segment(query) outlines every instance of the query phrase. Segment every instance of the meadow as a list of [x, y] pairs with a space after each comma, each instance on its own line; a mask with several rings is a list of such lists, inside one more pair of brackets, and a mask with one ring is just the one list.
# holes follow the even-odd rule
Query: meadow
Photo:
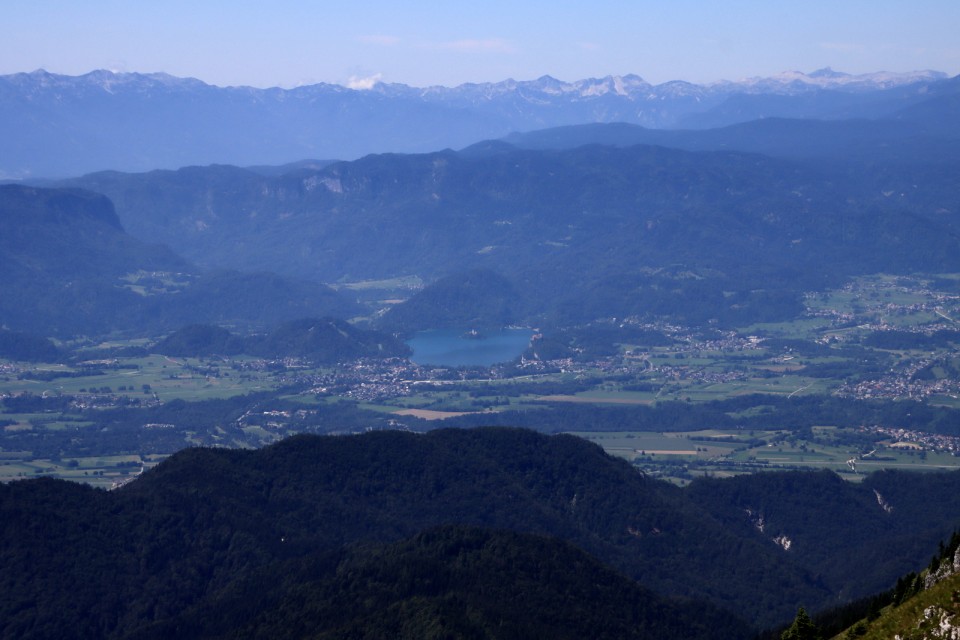
[[960, 470], [960, 458], [948, 452], [927, 450], [918, 444], [897, 442], [890, 440], [879, 441], [874, 450], [868, 454], [857, 448], [843, 443], [845, 433], [853, 430], [830, 427], [815, 427], [810, 440], [798, 438], [792, 432], [783, 430], [750, 431], [736, 430], [710, 430], [664, 433], [638, 432], [571, 432], [577, 436], [594, 442], [609, 454], [626, 459], [648, 474], [681, 484], [699, 476], [721, 477], [753, 472], [795, 469], [831, 469], [849, 481], [861, 481], [865, 475], [879, 470], [892, 469], [923, 471]]

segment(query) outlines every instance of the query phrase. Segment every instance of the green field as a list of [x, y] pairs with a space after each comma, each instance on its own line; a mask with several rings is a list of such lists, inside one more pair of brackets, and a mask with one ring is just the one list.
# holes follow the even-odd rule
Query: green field
[[[69, 404], [50, 403], [49, 412], [0, 413], [0, 435], [9, 434], [9, 449], [31, 448], [30, 437], [77, 431], [80, 441], [101, 410], [126, 407], [148, 411], [174, 400], [195, 401], [234, 398], [256, 392], [278, 391], [282, 398], [312, 408], [344, 401], [383, 414], [405, 412], [432, 421], [462, 413], [541, 410], [561, 403], [643, 409], [667, 402], [704, 403], [764, 394], [784, 398], [803, 396], [903, 399], [901, 389], [918, 382], [929, 384], [924, 403], [960, 409], [960, 390], [953, 384], [960, 375], [956, 343], [940, 342], [929, 351], [881, 349], [864, 340], [890, 328], [905, 330], [936, 321], [928, 330], [956, 327], [960, 312], [960, 297], [928, 290], [929, 280], [875, 274], [854, 279], [841, 289], [806, 295], [807, 314], [790, 322], [759, 324], [734, 331], [656, 326], [668, 339], [647, 347], [614, 343], [599, 356], [580, 356], [536, 370], [518, 367], [477, 371], [420, 370], [409, 363], [391, 387], [388, 362], [381, 368], [349, 364], [311, 370], [294, 361], [271, 362], [243, 357], [176, 358], [157, 355], [140, 357], [102, 356], [150, 346], [151, 340], [143, 339], [61, 345], [75, 350], [71, 364], [33, 364], [0, 360], [0, 395], [64, 398]], [[890, 449], [877, 458], [847, 463], [861, 452], [821, 430], [811, 442], [798, 441], [773, 423], [761, 422], [757, 433], [580, 433], [652, 474], [684, 482], [700, 474], [724, 475], [772, 469], [831, 468], [853, 479], [879, 468], [954, 469], [958, 458], [931, 450], [924, 453]], [[35, 460], [30, 452], [7, 451], [0, 439], [0, 480], [50, 474], [109, 486], [133, 472], [106, 457], [104, 462], [66, 458], [70, 444], [60, 447], [64, 460]], [[188, 442], [254, 446], [274, 441], [281, 431], [254, 423], [243, 426], [244, 435], [221, 439], [214, 421], [204, 442], [202, 426], [162, 445], [161, 451]], [[410, 279], [341, 283], [337, 286], [373, 298], [408, 296], [424, 283]], [[859, 380], [886, 385], [881, 395], [852, 388]], [[757, 400], [737, 415], [754, 418], [763, 411]], [[384, 393], [364, 394], [363, 386], [384, 387]]]
[[110, 489], [133, 479], [144, 470], [151, 468], [168, 456], [162, 455], [145, 456], [133, 455], [123, 455], [80, 458], [66, 458], [54, 461], [33, 458], [29, 452], [2, 452], [0, 456], [0, 482], [47, 476], [86, 483], [101, 488]]
[[[265, 372], [232, 370], [228, 363], [218, 359], [172, 358], [159, 355], [152, 355], [144, 358], [120, 358], [104, 363], [93, 362], [80, 366], [17, 363], [27, 376], [5, 376], [0, 381], [0, 391], [13, 394], [25, 392], [43, 396], [57, 395], [104, 396], [116, 395], [140, 398], [154, 398], [164, 402], [172, 399], [197, 400], [228, 397], [273, 388], [277, 385], [274, 377]], [[75, 374], [83, 374], [85, 370], [96, 370], [97, 374], [74, 377]], [[30, 377], [53, 377], [49, 381]]]
[[608, 453], [626, 459], [647, 473], [680, 483], [698, 476], [720, 476], [768, 470], [805, 469], [830, 469], [853, 481], [857, 481], [867, 474], [884, 469], [931, 471], [960, 469], [960, 458], [944, 452], [899, 449], [889, 444], [880, 444], [873, 456], [866, 456], [848, 446], [828, 444], [838, 430], [831, 427], [818, 427], [815, 441], [790, 440], [790, 432], [777, 430], [748, 432], [728, 430], [710, 430], [676, 433], [620, 432], [572, 432], [576, 436], [595, 442]]

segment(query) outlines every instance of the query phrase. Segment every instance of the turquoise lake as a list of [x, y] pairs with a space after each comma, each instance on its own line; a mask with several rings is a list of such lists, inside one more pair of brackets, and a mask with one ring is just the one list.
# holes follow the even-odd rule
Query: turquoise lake
[[463, 330], [434, 330], [418, 332], [406, 343], [413, 350], [412, 361], [422, 365], [453, 366], [487, 366], [510, 361], [518, 357], [528, 346], [533, 333], [531, 329], [504, 329], [481, 332], [480, 338], [466, 337]]

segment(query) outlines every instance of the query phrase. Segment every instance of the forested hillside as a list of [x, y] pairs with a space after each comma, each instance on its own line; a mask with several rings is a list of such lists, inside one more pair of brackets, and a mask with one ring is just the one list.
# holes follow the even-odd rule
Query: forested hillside
[[[125, 225], [137, 236], [162, 239], [191, 259], [210, 266], [269, 270], [328, 282], [418, 276], [427, 282], [480, 268], [510, 281], [495, 292], [495, 299], [520, 298], [507, 315], [528, 323], [576, 324], [604, 317], [666, 316], [691, 325], [714, 320], [727, 325], [788, 318], [800, 312], [799, 292], [835, 285], [850, 275], [868, 273], [947, 272], [960, 268], [956, 212], [956, 174], [947, 165], [901, 161], [897, 164], [849, 165], [836, 162], [799, 162], [729, 151], [686, 151], [646, 146], [589, 146], [557, 150], [528, 150], [498, 144], [488, 150], [414, 155], [380, 155], [272, 178], [244, 170], [216, 167], [144, 174], [95, 174], [69, 183], [106, 193], [115, 201]], [[435, 307], [428, 312], [436, 323], [459, 316]]]
[[406, 357], [410, 351], [408, 347], [392, 335], [377, 331], [359, 329], [342, 320], [328, 317], [324, 318], [305, 318], [283, 323], [267, 332], [244, 336], [234, 334], [224, 328], [212, 325], [189, 325], [174, 332], [152, 346], [151, 350], [165, 355], [187, 357], [246, 354], [272, 359], [299, 358], [316, 363], [333, 363], [364, 358], [381, 358]]
[[191, 322], [217, 322], [247, 324], [269, 324], [317, 313], [350, 314], [358, 307], [324, 285], [285, 278], [266, 272], [204, 271], [188, 263], [165, 246], [147, 243], [124, 232], [111, 201], [102, 195], [75, 189], [47, 189], [8, 185], [0, 187], [0, 322], [10, 329], [64, 337], [79, 333], [102, 335], [118, 329], [142, 335], [175, 328]]
[[[471, 584], [531, 584], [530, 598], [543, 598], [544, 612], [566, 607], [559, 598], [585, 599], [600, 596], [620, 579], [587, 580], [608, 571], [581, 555], [583, 550], [658, 594], [706, 600], [762, 627], [790, 620], [798, 602], [816, 610], [867, 594], [873, 584], [892, 583], [912, 561], [915, 569], [956, 524], [957, 474], [885, 478], [860, 486], [846, 484], [829, 474], [788, 474], [694, 483], [688, 491], [649, 479], [590, 444], [570, 436], [549, 437], [515, 429], [439, 430], [424, 435], [381, 431], [357, 437], [296, 437], [258, 451], [185, 450], [118, 491], [107, 493], [64, 482], [37, 479], [0, 486], [4, 611], [5, 636], [124, 637], [149, 629], [190, 629], [197, 619], [213, 633], [228, 635], [241, 627], [255, 634], [323, 618], [334, 629], [367, 628], [375, 611], [380, 630], [444, 622], [478, 630], [500, 615], [509, 621], [518, 592], [481, 589], [479, 601], [459, 590], [459, 577]], [[643, 629], [661, 616], [665, 637], [720, 637], [677, 632], [676, 606], [625, 586], [618, 601], [647, 602], [634, 614], [610, 617], [611, 629]], [[680, 615], [688, 629], [736, 629], [738, 623], [701, 606]], [[454, 524], [530, 533], [562, 539], [579, 548], [488, 531], [446, 528], [392, 547], [383, 547], [437, 526]], [[525, 548], [540, 548], [544, 559], [529, 564], [507, 560]], [[310, 597], [332, 592], [357, 595], [357, 603], [336, 608], [334, 600]], [[583, 567], [564, 582], [553, 576], [557, 565]], [[877, 504], [876, 489], [893, 509]]]

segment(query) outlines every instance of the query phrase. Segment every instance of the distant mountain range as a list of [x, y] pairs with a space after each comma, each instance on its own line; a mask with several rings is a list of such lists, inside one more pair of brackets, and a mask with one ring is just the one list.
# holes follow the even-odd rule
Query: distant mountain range
[[[838, 284], [850, 274], [944, 272], [960, 270], [960, 228], [957, 193], [960, 188], [960, 80], [927, 75], [859, 78], [824, 72], [737, 85], [739, 100], [770, 98], [794, 105], [840, 95], [870, 102], [883, 117], [829, 120], [769, 117], [712, 129], [652, 129], [628, 122], [576, 124], [475, 142], [461, 149], [417, 154], [372, 154], [355, 161], [295, 161], [279, 167], [196, 166], [142, 173], [99, 172], [68, 180], [29, 182], [95, 191], [111, 199], [110, 231], [162, 243], [199, 268], [265, 272], [317, 282], [349, 282], [415, 276], [434, 287], [382, 318], [382, 327], [399, 332], [463, 321], [565, 326], [611, 317], [668, 317], [686, 324], [713, 322], [734, 326], [789, 317], [801, 311], [800, 293]], [[381, 124], [396, 136], [417, 130], [416, 120], [378, 121], [388, 102], [444, 110], [457, 126], [474, 121], [475, 105], [498, 109], [514, 100], [516, 113], [572, 113], [557, 105], [597, 108], [600, 100], [641, 100], [639, 77], [566, 84], [554, 80], [423, 90], [379, 85], [363, 92], [321, 85], [291, 91], [217, 88], [172, 77], [102, 74], [73, 78], [36, 74], [15, 77], [36, 103], [55, 99], [60, 111], [34, 114], [37, 121], [60, 127], [57, 112], [78, 124], [99, 113], [98, 141], [113, 140], [113, 125], [134, 122], [127, 110], [143, 108], [136, 138], [118, 134], [116, 149], [130, 150], [145, 142], [150, 150], [195, 143], [253, 144], [269, 123], [295, 128], [296, 118], [279, 118], [295, 104], [315, 128], [343, 124], [338, 134], [358, 140]], [[219, 297], [218, 313], [177, 312], [179, 324], [251, 321], [285, 306], [263, 304], [262, 286], [293, 301], [301, 312], [272, 318], [272, 323], [308, 316], [355, 317], [327, 291], [313, 295], [261, 278], [256, 287], [236, 274], [204, 294]], [[124, 267], [109, 274], [102, 298], [85, 293], [76, 299], [92, 308], [123, 294], [152, 326], [180, 326], [151, 307], [172, 284], [116, 280], [142, 272], [177, 270], [134, 265], [127, 255]], [[80, 248], [65, 241], [54, 223], [31, 243], [55, 264]], [[323, 96], [359, 101], [333, 108], [331, 119], [308, 118]], [[182, 127], [200, 116], [216, 120], [195, 136]], [[84, 317], [50, 301], [47, 311], [73, 320]], [[7, 318], [33, 317], [24, 304], [11, 303]], [[88, 249], [87, 266], [109, 259], [110, 251]], [[65, 249], [48, 251], [38, 244], [50, 232]], [[186, 303], [204, 291], [200, 280], [176, 300]], [[167, 123], [151, 120], [158, 104], [166, 104]], [[274, 150], [284, 148], [280, 129], [268, 137]], [[30, 286], [19, 291], [56, 292], [62, 286]], [[7, 261], [32, 245], [12, 243]], [[47, 158], [70, 157], [42, 147], [35, 151]], [[215, 133], [241, 113], [248, 121]], [[442, 117], [429, 125], [435, 135], [445, 130]], [[10, 328], [25, 330], [27, 320], [8, 321]], [[34, 303], [23, 292], [7, 299]], [[159, 141], [176, 124], [181, 133]], [[50, 217], [38, 214], [29, 224], [36, 226]], [[58, 320], [55, 333], [70, 332]]]
[[624, 122], [654, 128], [700, 128], [721, 126], [766, 117], [819, 118], [882, 117], [930, 98], [947, 79], [944, 73], [930, 71], [849, 75], [826, 69], [809, 74], [792, 72], [773, 77], [700, 85], [677, 81], [653, 85], [634, 75], [565, 82], [546, 76], [535, 80], [420, 88], [397, 84], [376, 84], [364, 91], [326, 83], [288, 89], [222, 88], [163, 74], [114, 73], [100, 70], [81, 76], [55, 75], [42, 70], [0, 77], [0, 179], [71, 176], [103, 169], [134, 171], [214, 163], [245, 165], [281, 164], [305, 158], [353, 159], [374, 152], [423, 152], [466, 146], [478, 141], [541, 128], [601, 122]]
[[655, 131], [628, 124], [598, 124], [547, 130], [473, 145], [463, 150], [420, 154], [382, 154], [316, 168], [302, 167], [277, 176], [230, 166], [193, 167], [136, 174], [101, 172], [57, 184], [101, 192], [113, 200], [124, 226], [135, 236], [164, 242], [189, 259], [207, 267], [276, 271], [289, 276], [331, 282], [417, 276], [428, 283], [452, 275], [462, 286], [465, 273], [480, 269], [487, 274], [470, 285], [484, 296], [469, 299], [448, 285], [418, 297], [410, 308], [384, 316], [384, 327], [413, 329], [427, 323], [480, 317], [479, 310], [508, 322], [575, 324], [599, 318], [654, 314], [697, 324], [713, 319], [731, 324], [787, 317], [800, 311], [798, 293], [838, 283], [854, 273], [948, 272], [960, 268], [960, 228], [957, 221], [957, 138], [946, 134], [923, 136], [917, 131], [948, 131], [956, 111], [948, 100], [937, 117], [876, 120], [823, 122], [771, 118], [714, 131]]

